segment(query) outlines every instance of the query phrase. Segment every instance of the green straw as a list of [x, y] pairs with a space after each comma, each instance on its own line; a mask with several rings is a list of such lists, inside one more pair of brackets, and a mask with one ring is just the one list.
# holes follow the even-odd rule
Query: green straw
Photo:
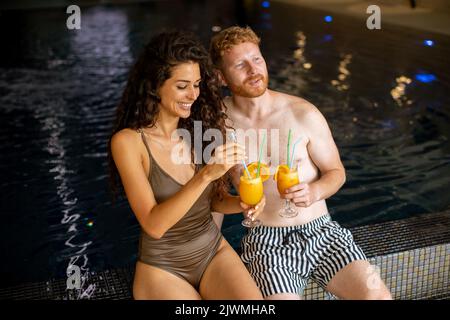
[[294, 157], [295, 153], [295, 150], [297, 145], [301, 140], [303, 138], [300, 138], [294, 143], [293, 148], [291, 158], [290, 157], [289, 169], [292, 169], [293, 160], [295, 156]]
[[288, 137], [287, 152], [287, 163], [289, 166], [290, 160], [290, 151], [291, 135], [291, 129], [289, 129]]
[[262, 142], [260, 146], [259, 158], [258, 159], [257, 176], [258, 178], [260, 175], [260, 166], [262, 154], [262, 151], [265, 144], [266, 136], [266, 132], [264, 132], [264, 134]]

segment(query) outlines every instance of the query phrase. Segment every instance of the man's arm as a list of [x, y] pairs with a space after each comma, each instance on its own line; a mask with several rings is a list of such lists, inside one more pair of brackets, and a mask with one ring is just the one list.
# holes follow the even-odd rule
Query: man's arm
[[286, 199], [292, 199], [295, 204], [300, 207], [308, 207], [314, 202], [328, 198], [337, 192], [345, 182], [345, 170], [340, 158], [338, 150], [328, 125], [324, 117], [316, 107], [310, 104], [309, 109], [302, 122], [309, 138], [309, 142], [307, 148], [310, 158], [318, 168], [321, 175], [319, 179], [311, 183], [302, 183], [287, 190]]

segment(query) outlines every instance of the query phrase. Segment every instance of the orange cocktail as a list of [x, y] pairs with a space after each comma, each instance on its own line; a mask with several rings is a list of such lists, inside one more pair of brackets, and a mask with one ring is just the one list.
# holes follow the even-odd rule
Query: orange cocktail
[[[268, 166], [262, 163], [260, 165], [259, 175], [258, 172], [258, 164], [255, 162], [248, 165], [248, 173], [244, 170], [240, 178], [239, 191], [241, 201], [250, 206], [255, 206], [262, 200], [264, 192], [263, 189], [263, 182], [267, 180], [270, 175], [270, 171]], [[262, 222], [259, 220], [252, 220], [247, 217], [247, 218], [242, 221], [242, 225], [249, 227], [259, 226]], [[250, 176], [247, 174], [250, 173]]]
[[[279, 165], [274, 175], [274, 179], [276, 180], [277, 184], [277, 188], [280, 194], [283, 195], [287, 189], [300, 183], [298, 173], [297, 167], [293, 168], [290, 168], [286, 165]], [[289, 218], [297, 216], [298, 213], [296, 209], [291, 207], [291, 201], [287, 200], [285, 202], [285, 207], [280, 210], [279, 213], [280, 216]]]
[[283, 165], [279, 166], [277, 171], [275, 174], [274, 178], [276, 179], [277, 183], [277, 187], [280, 194], [284, 194], [286, 190], [287, 189], [295, 185], [299, 184], [299, 180], [297, 168], [293, 169], [288, 169], [290, 168], [286, 165]]
[[243, 202], [248, 205], [253, 206], [257, 204], [261, 201], [263, 194], [263, 186], [261, 177], [253, 178], [248, 178], [245, 174], [240, 177], [239, 191], [240, 197]]

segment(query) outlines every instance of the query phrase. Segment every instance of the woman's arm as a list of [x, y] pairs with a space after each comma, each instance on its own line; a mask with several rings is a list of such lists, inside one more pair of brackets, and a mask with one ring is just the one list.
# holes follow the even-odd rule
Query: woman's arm
[[[225, 173], [234, 162], [229, 159], [223, 164], [218, 164], [208, 165], [204, 167], [174, 195], [162, 203], [157, 203], [145, 172], [139, 150], [139, 136], [134, 131], [125, 129], [114, 135], [111, 142], [112, 154], [124, 187], [125, 192], [131, 207], [144, 231], [155, 239], [159, 239], [175, 224], [186, 214], [210, 183], [218, 178]], [[243, 157], [243, 152], [240, 152], [235, 161], [241, 161]], [[220, 149], [217, 153], [221, 155], [226, 153], [224, 149]]]
[[191, 208], [204, 191], [211, 181], [205, 168], [204, 168], [190, 180], [175, 194], [163, 202], [152, 207], [152, 208], [147, 216], [146, 224], [150, 230], [153, 230], [154, 234], [153, 236], [157, 239], [161, 238], [165, 233], [169, 229], [179, 221]]
[[219, 212], [223, 214], [231, 214], [240, 213], [244, 210], [243, 209], [240, 204], [240, 198], [239, 196], [235, 196], [228, 194], [227, 194], [223, 196], [221, 200], [216, 196], [213, 199], [211, 205], [213, 211], [215, 211]]

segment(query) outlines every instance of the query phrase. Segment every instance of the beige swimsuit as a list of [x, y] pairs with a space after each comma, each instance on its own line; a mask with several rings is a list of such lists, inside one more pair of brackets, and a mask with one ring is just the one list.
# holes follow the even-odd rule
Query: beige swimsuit
[[[186, 280], [198, 290], [202, 275], [217, 251], [222, 239], [222, 234], [213, 220], [211, 213], [211, 199], [212, 183], [204, 191], [187, 213], [174, 225], [167, 231], [161, 239], [154, 239], [141, 229], [139, 244], [138, 260], [142, 262], [162, 269], [172, 273]], [[142, 138], [150, 158], [150, 173], [148, 178], [157, 203], [163, 202], [179, 191], [183, 187], [157, 164], [152, 155], [144, 134], [142, 130], [138, 130]]]

